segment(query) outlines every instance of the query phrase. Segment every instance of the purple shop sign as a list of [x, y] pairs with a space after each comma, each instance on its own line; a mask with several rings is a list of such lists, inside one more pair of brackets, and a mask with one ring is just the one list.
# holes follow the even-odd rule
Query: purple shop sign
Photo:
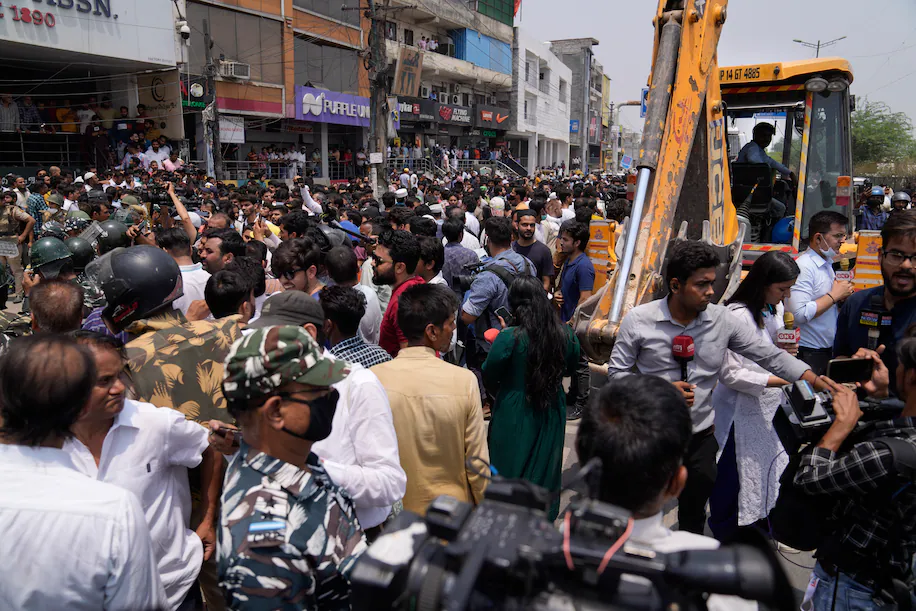
[[368, 128], [370, 124], [370, 103], [369, 98], [302, 86], [296, 86], [296, 119], [307, 121], [356, 126]]

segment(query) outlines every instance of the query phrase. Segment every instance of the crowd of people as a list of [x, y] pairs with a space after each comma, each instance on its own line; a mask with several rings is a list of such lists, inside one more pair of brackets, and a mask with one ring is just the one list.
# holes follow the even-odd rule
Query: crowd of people
[[[916, 340], [907, 329], [916, 316], [916, 212], [893, 213], [882, 227], [882, 286], [854, 293], [850, 281], [836, 280], [832, 265], [849, 230], [846, 216], [824, 211], [810, 219], [810, 247], [798, 260], [776, 251], [762, 255], [726, 303], [714, 304], [720, 253], [702, 242], [673, 245], [663, 274], [667, 296], [632, 309], [621, 321], [602, 388], [594, 390], [585, 348], [569, 323], [602, 284], [587, 250], [596, 222], [617, 237], [630, 206], [623, 181], [614, 176], [539, 177], [514, 180], [465, 172], [434, 180], [405, 168], [378, 200], [361, 176], [328, 188], [304, 179], [224, 185], [191, 166], [150, 170], [133, 151], [125, 168], [92, 167], [80, 176], [53, 167], [32, 178], [8, 176], [0, 223], [10, 294], [23, 307], [0, 314], [0, 469], [7, 484], [0, 496], [1, 551], [18, 562], [0, 580], [11, 609], [206, 609], [348, 608], [352, 567], [402, 510], [421, 514], [441, 494], [475, 506], [496, 477], [523, 480], [547, 490], [546, 518], [559, 518], [566, 422], [581, 420], [575, 447], [581, 464], [597, 457], [604, 466], [590, 493], [633, 514], [627, 537], [662, 552], [714, 548], [743, 529], [767, 530], [767, 517], [780, 495], [780, 474], [789, 463], [771, 423], [783, 387], [799, 380], [832, 394], [835, 422], [797, 465], [793, 482], [813, 497], [837, 498], [830, 542], [819, 555], [809, 596], [818, 611], [855, 596], [878, 600], [897, 583], [912, 584], [916, 491], [902, 485], [883, 437], [916, 438]], [[856, 356], [873, 371], [859, 383], [860, 400], [901, 402], [902, 416], [855, 428], [862, 413], [855, 392], [823, 376], [830, 356]], [[879, 345], [872, 345], [858, 313], [877, 304], [894, 316]], [[785, 311], [793, 314], [802, 331], [798, 346], [777, 342]], [[672, 353], [672, 341], [689, 335], [697, 356], [687, 362]], [[665, 506], [678, 497], [678, 531], [662, 522]], [[710, 608], [740, 609], [746, 602], [711, 597]], [[704, 536], [708, 504], [713, 538]], [[893, 501], [873, 502], [891, 488]], [[53, 589], [38, 574], [58, 577]]]

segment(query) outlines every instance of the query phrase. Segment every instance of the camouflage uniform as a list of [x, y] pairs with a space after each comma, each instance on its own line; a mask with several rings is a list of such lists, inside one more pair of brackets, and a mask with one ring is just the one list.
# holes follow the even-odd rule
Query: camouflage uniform
[[229, 597], [229, 608], [257, 611], [271, 609], [349, 609], [349, 585], [347, 577], [358, 555], [366, 549], [365, 537], [359, 527], [350, 498], [329, 479], [314, 453], [309, 455], [305, 470], [253, 449], [243, 442], [240, 451], [228, 467], [222, 498], [218, 551], [220, 584]]
[[84, 290], [84, 300], [83, 298], [84, 307], [91, 311], [97, 308], [106, 306], [107, 302], [103, 292], [96, 282], [83, 271], [76, 277], [75, 282]]
[[[224, 481], [217, 555], [221, 586], [226, 593], [230, 609], [262, 610], [275, 609], [349, 609], [349, 573], [358, 556], [366, 549], [365, 537], [360, 529], [350, 497], [330, 480], [315, 453], [310, 453], [303, 468], [272, 457], [248, 445], [243, 440], [240, 450], [229, 465]], [[324, 352], [302, 327], [287, 326], [259, 329], [234, 344], [225, 364], [224, 392], [227, 400], [245, 402], [269, 396], [291, 382], [327, 387], [339, 381], [349, 373], [349, 365]]]
[[213, 321], [200, 321], [190, 322], [178, 311], [170, 311], [153, 318], [135, 322], [126, 329], [134, 339], [126, 345], [130, 374], [136, 400], [162, 407], [170, 407], [183, 413], [186, 418], [205, 424], [211, 419], [229, 420], [221, 386], [223, 374], [223, 362], [232, 344], [240, 335], [239, 316], [232, 316]]

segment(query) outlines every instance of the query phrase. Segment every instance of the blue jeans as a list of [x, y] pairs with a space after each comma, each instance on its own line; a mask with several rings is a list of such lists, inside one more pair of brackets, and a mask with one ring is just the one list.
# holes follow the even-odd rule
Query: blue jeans
[[[887, 607], [873, 600], [873, 590], [855, 581], [845, 574], [840, 573], [838, 585], [836, 578], [829, 576], [818, 562], [814, 570], [814, 575], [819, 579], [811, 601], [814, 605], [810, 608], [816, 611], [878, 611]], [[911, 594], [912, 604], [916, 606], [916, 596]]]

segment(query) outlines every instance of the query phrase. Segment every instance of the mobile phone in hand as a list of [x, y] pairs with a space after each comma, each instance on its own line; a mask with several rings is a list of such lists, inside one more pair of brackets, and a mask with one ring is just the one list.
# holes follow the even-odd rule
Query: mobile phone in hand
[[242, 432], [238, 429], [234, 429], [222, 426], [215, 429], [210, 429], [216, 434], [223, 438], [227, 437], [230, 432], [234, 434], [232, 446], [235, 447], [239, 446], [242, 438]]

